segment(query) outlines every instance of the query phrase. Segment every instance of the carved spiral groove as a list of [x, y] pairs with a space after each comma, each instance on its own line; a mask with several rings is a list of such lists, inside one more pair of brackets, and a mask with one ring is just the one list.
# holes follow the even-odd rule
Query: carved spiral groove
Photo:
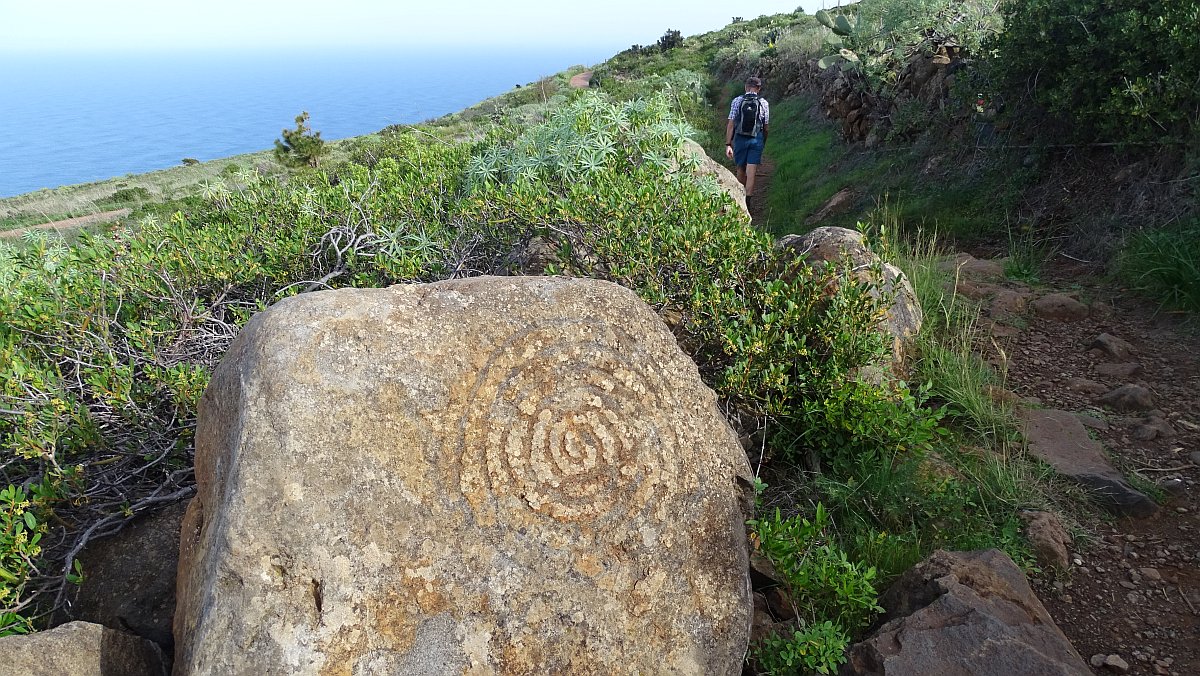
[[672, 393], [655, 364], [629, 355], [634, 339], [614, 327], [588, 322], [566, 322], [540, 326], [518, 334], [492, 353], [474, 385], [461, 423], [460, 488], [477, 513], [502, 514], [513, 507], [559, 523], [578, 524], [601, 535], [632, 519], [665, 517], [661, 498], [675, 486], [680, 468], [680, 442], [670, 420], [677, 406]]

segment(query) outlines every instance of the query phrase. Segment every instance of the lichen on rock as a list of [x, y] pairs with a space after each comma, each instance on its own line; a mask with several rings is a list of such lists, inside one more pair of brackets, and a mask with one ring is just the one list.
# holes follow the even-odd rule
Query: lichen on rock
[[749, 510], [747, 460], [708, 388], [660, 319], [631, 292], [603, 281], [544, 278], [481, 278], [383, 289], [322, 292], [286, 300], [250, 321], [217, 370], [202, 402], [197, 438], [198, 493], [183, 528], [176, 623], [178, 673], [594, 673], [641, 672], [740, 673], [752, 611], [744, 523]]

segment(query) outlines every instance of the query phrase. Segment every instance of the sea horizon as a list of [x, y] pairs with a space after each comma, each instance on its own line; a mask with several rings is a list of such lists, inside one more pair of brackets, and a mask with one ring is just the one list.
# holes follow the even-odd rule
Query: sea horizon
[[44, 189], [103, 180], [178, 166], [185, 157], [205, 161], [270, 149], [283, 128], [294, 128], [294, 117], [307, 110], [312, 128], [328, 141], [368, 134], [392, 124], [414, 124], [458, 111], [513, 88], [577, 65], [594, 65], [619, 50], [603, 46], [557, 47], [541, 46], [471, 50], [391, 47], [350, 49], [231, 50], [163, 52], [123, 52], [19, 55], [0, 54], [8, 72], [0, 78], [9, 93], [0, 104], [0, 199]]

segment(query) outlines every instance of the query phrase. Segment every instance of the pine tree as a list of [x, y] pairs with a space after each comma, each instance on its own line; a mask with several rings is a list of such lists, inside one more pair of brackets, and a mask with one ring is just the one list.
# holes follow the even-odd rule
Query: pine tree
[[305, 111], [295, 118], [296, 128], [291, 130], [285, 129], [281, 130], [282, 139], [275, 140], [275, 148], [274, 152], [276, 159], [286, 166], [293, 167], [306, 166], [316, 168], [322, 156], [326, 154], [328, 150], [320, 136], [320, 132], [312, 132], [308, 124], [309, 114]]

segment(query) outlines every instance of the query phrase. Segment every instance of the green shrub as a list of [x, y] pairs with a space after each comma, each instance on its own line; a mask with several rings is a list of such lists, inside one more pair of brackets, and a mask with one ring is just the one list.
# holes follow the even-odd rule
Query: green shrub
[[151, 199], [151, 193], [145, 187], [132, 187], [130, 188], [123, 188], [114, 192], [108, 200], [114, 203], [119, 204], [139, 203]]
[[844, 652], [852, 633], [868, 624], [874, 614], [881, 611], [873, 583], [876, 569], [849, 561], [846, 552], [836, 546], [829, 517], [823, 505], [818, 502], [811, 520], [801, 517], [783, 518], [778, 510], [770, 517], [750, 521], [759, 547], [781, 577], [798, 612], [798, 629], [790, 636], [773, 635], [754, 648], [753, 654], [763, 672], [774, 674], [811, 673], [831, 674], [844, 660]]
[[829, 620], [808, 625], [801, 629], [794, 630], [790, 636], [773, 633], [752, 649], [752, 655], [760, 671], [771, 676], [797, 676], [814, 673], [832, 675], [845, 660], [845, 652], [849, 644], [847, 634]]
[[0, 491], [0, 636], [16, 633], [26, 633], [32, 628], [28, 620], [17, 612], [24, 604], [23, 591], [41, 553], [41, 541], [47, 532], [47, 525], [37, 517], [35, 506], [22, 488], [9, 485]]
[[1190, 0], [1167, 2], [1136, 0], [1115, 5], [1099, 0], [1023, 0], [1003, 5], [1006, 30], [990, 46], [997, 51], [995, 63], [1007, 92], [1014, 97], [1030, 94], [1047, 109], [1069, 121], [1078, 139], [1120, 142], [1195, 141], [1200, 108], [1200, 60], [1193, 57], [1200, 52], [1200, 3]]

